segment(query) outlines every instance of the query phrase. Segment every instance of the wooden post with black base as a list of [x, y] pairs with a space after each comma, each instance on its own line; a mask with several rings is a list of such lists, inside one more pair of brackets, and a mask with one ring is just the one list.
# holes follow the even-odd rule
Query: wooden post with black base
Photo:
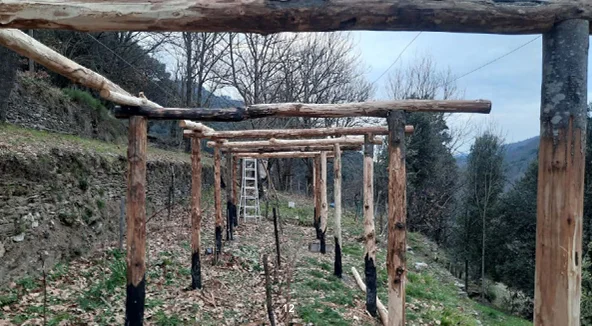
[[145, 295], [146, 247], [146, 173], [147, 151], [147, 117], [132, 116], [129, 120], [129, 132], [127, 186], [127, 204], [126, 208], [127, 226], [127, 239], [126, 243], [127, 257], [126, 261], [127, 265], [126, 318], [125, 325], [143, 325]]

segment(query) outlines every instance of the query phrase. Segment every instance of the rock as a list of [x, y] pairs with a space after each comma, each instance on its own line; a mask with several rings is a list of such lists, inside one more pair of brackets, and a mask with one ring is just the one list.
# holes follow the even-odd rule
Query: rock
[[33, 228], [37, 228], [39, 226], [39, 222], [35, 220], [35, 221], [32, 222], [31, 227]]
[[25, 234], [23, 233], [20, 234], [16, 236], [12, 237], [12, 240], [15, 242], [20, 242], [24, 241]]
[[423, 262], [416, 262], [414, 265], [415, 269], [418, 271], [420, 271], [426, 269], [428, 266], [429, 265]]
[[4, 255], [6, 251], [3, 243], [1, 241], [0, 244], [0, 257], [1, 259]]

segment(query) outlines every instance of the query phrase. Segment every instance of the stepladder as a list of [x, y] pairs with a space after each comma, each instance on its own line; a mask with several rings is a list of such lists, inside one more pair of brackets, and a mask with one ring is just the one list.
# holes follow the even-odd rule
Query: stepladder
[[258, 181], [258, 163], [256, 159], [244, 158], [242, 161], [242, 171], [241, 194], [239, 205], [239, 211], [244, 221], [253, 221], [258, 222], [261, 216], [260, 207]]

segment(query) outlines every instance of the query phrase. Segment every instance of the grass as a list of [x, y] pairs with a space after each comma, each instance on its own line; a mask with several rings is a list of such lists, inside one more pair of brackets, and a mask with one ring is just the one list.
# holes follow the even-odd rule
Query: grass
[[[434, 254], [435, 246], [418, 233], [408, 233], [408, 245], [414, 249], [407, 254], [408, 266], [421, 261], [428, 263], [429, 267], [421, 271], [409, 270], [407, 274], [406, 292], [407, 302], [406, 314], [409, 325], [431, 325], [458, 326], [497, 325], [522, 326], [533, 324], [518, 317], [508, 315], [497, 309], [483, 305], [459, 295], [459, 290], [454, 283], [454, 278], [442, 267], [430, 259]], [[346, 325], [366, 323], [366, 319], [356, 322], [345, 318], [343, 312], [353, 307], [364, 308], [365, 296], [356, 286], [333, 277], [332, 255], [304, 257], [297, 268], [293, 287], [298, 304], [296, 308], [298, 314], [304, 322], [319, 325]], [[364, 276], [364, 246], [358, 239], [363, 236], [362, 221], [354, 221], [352, 215], [345, 215], [342, 222], [344, 241], [342, 248], [344, 274], [351, 278], [350, 271], [353, 266]], [[388, 301], [387, 286], [386, 251], [383, 240], [379, 243], [376, 255], [378, 296], [385, 305]]]
[[[100, 154], [107, 154], [107, 157], [113, 159], [113, 156], [127, 156], [126, 150], [127, 146], [121, 143], [106, 142], [98, 140], [71, 135], [50, 132], [25, 128], [14, 125], [4, 123], [0, 123], [0, 138], [2, 142], [16, 148], [21, 148], [25, 145], [29, 145], [38, 149], [47, 149], [63, 147], [68, 148], [76, 148], [77, 150], [93, 152]], [[154, 159], [158, 157], [163, 157], [169, 159], [180, 160], [186, 162], [190, 162], [190, 155], [181, 151], [165, 150], [148, 146], [148, 159]], [[202, 164], [205, 166], [213, 166], [213, 161], [211, 157], [205, 153], [202, 156]]]

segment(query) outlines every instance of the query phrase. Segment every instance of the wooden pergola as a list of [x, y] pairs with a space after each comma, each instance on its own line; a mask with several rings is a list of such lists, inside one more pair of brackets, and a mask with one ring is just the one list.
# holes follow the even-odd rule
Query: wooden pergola
[[[146, 137], [147, 119], [190, 119], [204, 121], [235, 121], [266, 117], [344, 117], [365, 116], [386, 118], [389, 132], [388, 246], [387, 259], [388, 281], [388, 325], [405, 325], [405, 244], [406, 240], [404, 111], [488, 113], [492, 104], [487, 101], [421, 101], [417, 100], [332, 104], [257, 104], [239, 108], [213, 110], [200, 108], [187, 109], [165, 108], [144, 98], [133, 96], [103, 77], [65, 58], [14, 28], [37, 29], [64, 29], [84, 31], [104, 31], [127, 30], [152, 31], [251, 32], [265, 34], [287, 31], [300, 32], [348, 30], [425, 31], [514, 34], [543, 34], [543, 74], [541, 94], [539, 168], [537, 207], [537, 237], [534, 318], [535, 325], [579, 325], [580, 313], [583, 209], [587, 102], [587, 64], [592, 1], [534, 0], [497, 1], [485, 0], [451, 0], [431, 1], [375, 0], [281, 1], [257, 0], [246, 2], [173, 0], [157, 4], [143, 0], [116, 0], [107, 5], [101, 0], [5, 0], [0, 5], [0, 43], [81, 84], [100, 91], [103, 97], [121, 105], [116, 111], [116, 116], [129, 119], [127, 214], [127, 278], [126, 325], [142, 325], [145, 294], [145, 227]], [[202, 189], [192, 189], [193, 197], [198, 196]], [[192, 151], [200, 150], [196, 144]]]

